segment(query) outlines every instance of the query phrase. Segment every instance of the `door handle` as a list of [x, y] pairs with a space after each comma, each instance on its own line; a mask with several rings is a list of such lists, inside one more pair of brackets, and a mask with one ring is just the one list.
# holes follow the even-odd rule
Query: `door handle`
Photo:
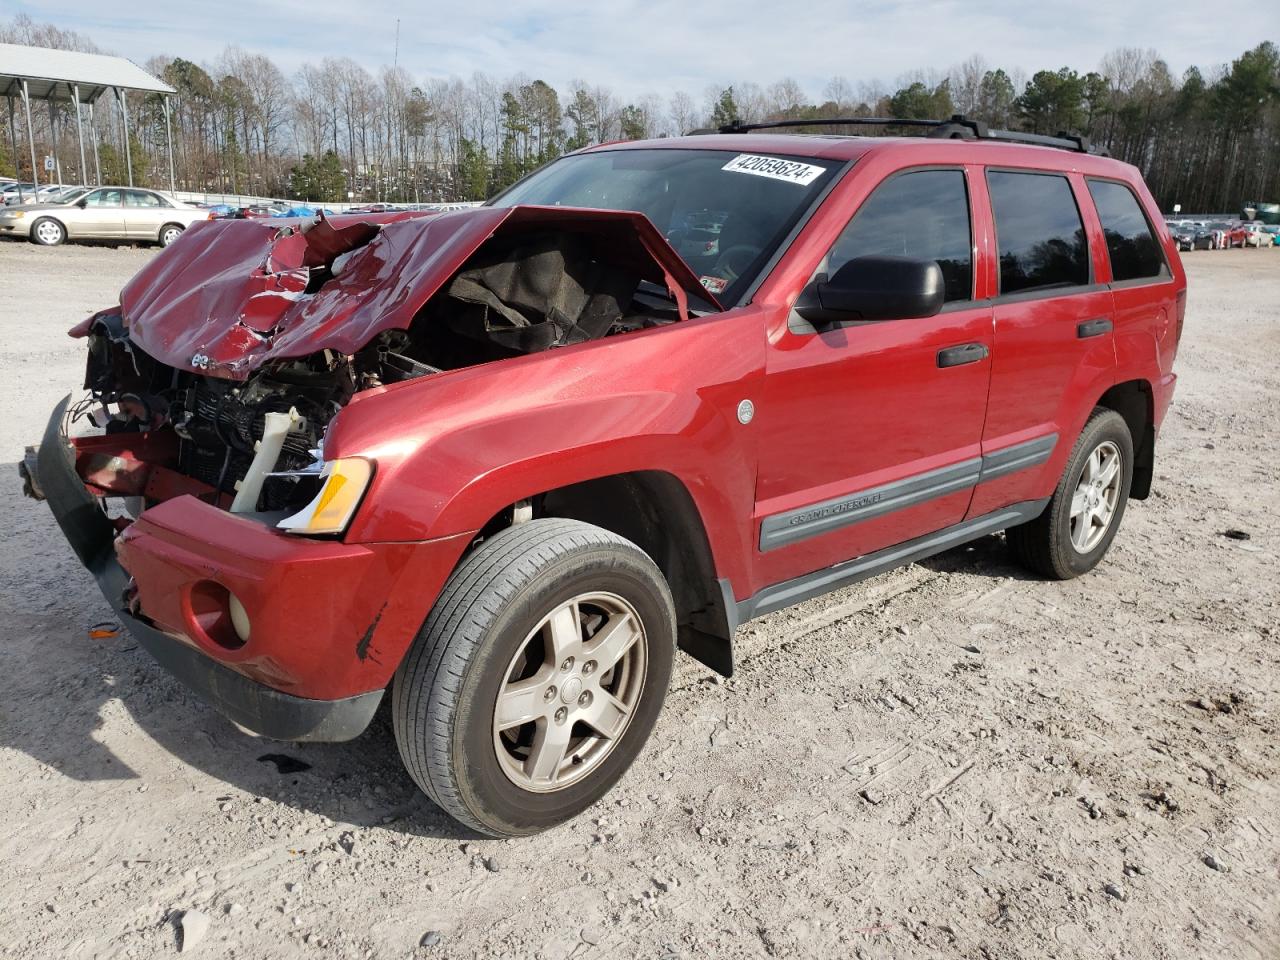
[[1077, 327], [1077, 337], [1083, 339], [1102, 335], [1112, 331], [1113, 327], [1112, 321], [1107, 318], [1096, 318], [1079, 323]]
[[989, 355], [989, 351], [986, 345], [981, 343], [969, 343], [942, 349], [937, 352], [937, 367], [942, 368], [951, 367], [969, 364], [981, 361]]

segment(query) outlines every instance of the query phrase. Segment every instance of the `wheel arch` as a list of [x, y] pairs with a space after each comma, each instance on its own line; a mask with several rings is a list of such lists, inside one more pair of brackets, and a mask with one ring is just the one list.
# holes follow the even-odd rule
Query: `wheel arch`
[[162, 242], [163, 235], [168, 228], [172, 227], [176, 227], [180, 233], [185, 232], [188, 226], [178, 221], [166, 221], [158, 228], [156, 236], [158, 242]]
[[1151, 383], [1144, 379], [1134, 379], [1115, 384], [1102, 394], [1095, 405], [1113, 410], [1123, 417], [1129, 429], [1134, 448], [1134, 463], [1132, 484], [1130, 494], [1131, 499], [1143, 500], [1149, 496], [1153, 481], [1155, 432], [1154, 421], [1154, 403]]
[[714, 556], [703, 518], [690, 491], [676, 475], [663, 470], [639, 470], [593, 478], [547, 490], [497, 513], [484, 528], [493, 532], [514, 522], [521, 505], [528, 503], [533, 517], [561, 517], [593, 524], [630, 540], [651, 557], [669, 583], [676, 609], [678, 646], [695, 659], [727, 677], [732, 674], [732, 635], [735, 626], [727, 582], [717, 579]]

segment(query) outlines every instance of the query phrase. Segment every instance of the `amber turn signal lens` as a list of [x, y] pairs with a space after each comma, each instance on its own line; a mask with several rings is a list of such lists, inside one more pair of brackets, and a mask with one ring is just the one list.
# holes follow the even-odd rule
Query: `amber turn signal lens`
[[346, 529], [372, 477], [373, 465], [370, 460], [354, 457], [327, 462], [320, 474], [322, 482], [321, 488], [309, 504], [298, 512], [278, 522], [277, 527], [288, 532], [305, 535], [341, 533]]

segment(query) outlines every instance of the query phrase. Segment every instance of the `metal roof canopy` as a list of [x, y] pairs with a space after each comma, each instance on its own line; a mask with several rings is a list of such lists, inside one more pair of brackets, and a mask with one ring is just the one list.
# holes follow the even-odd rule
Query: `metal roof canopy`
[[167, 94], [176, 94], [175, 89], [157, 79], [131, 61], [121, 57], [0, 43], [0, 94], [16, 97], [23, 80], [27, 81], [28, 95], [34, 100], [77, 98], [82, 103], [93, 103], [111, 88]]
[[129, 120], [125, 90], [159, 94], [165, 117], [170, 189], [175, 189], [169, 98], [177, 91], [124, 57], [0, 43], [0, 93], [8, 100], [10, 137], [17, 158], [15, 98], [21, 101], [25, 114], [33, 182], [38, 189], [40, 181], [31, 113], [31, 100], [42, 100], [48, 103], [52, 136], [53, 166], [57, 172], [57, 183], [62, 184], [61, 164], [57, 154], [58, 128], [58, 103], [65, 103], [74, 114], [80, 157], [79, 178], [88, 185], [81, 107], [87, 105], [89, 113], [89, 131], [97, 183], [102, 182], [96, 130], [93, 120], [95, 103], [108, 91], [112, 93], [119, 109], [128, 183], [133, 186], [132, 160], [129, 139]]

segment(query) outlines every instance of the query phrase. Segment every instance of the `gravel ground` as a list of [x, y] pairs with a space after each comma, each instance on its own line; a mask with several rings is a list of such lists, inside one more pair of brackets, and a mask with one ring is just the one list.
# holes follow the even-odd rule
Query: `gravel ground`
[[[1073, 583], [1042, 583], [1012, 565], [995, 537], [750, 624], [737, 634], [740, 675], [722, 684], [682, 656], [663, 718], [640, 761], [612, 795], [569, 827], [512, 843], [468, 838], [417, 792], [400, 767], [385, 718], [351, 745], [280, 745], [244, 736], [172, 680], [125, 635], [94, 641], [86, 633], [108, 610], [41, 505], [21, 499], [13, 463], [40, 434], [51, 405], [81, 380], [82, 348], [62, 332], [113, 297], [152, 250], [0, 244], [0, 406], [14, 414], [0, 426], [8, 482], [0, 486], [0, 517], [10, 532], [0, 562], [0, 672], [8, 680], [0, 697], [0, 957], [166, 957], [184, 949], [224, 957], [867, 957], [1280, 957], [1280, 631], [1276, 555], [1280, 534], [1280, 250], [1187, 254], [1191, 289], [1178, 392], [1160, 443], [1154, 498], [1131, 507], [1106, 564]], [[309, 767], [282, 773], [264, 754], [285, 754]]]

